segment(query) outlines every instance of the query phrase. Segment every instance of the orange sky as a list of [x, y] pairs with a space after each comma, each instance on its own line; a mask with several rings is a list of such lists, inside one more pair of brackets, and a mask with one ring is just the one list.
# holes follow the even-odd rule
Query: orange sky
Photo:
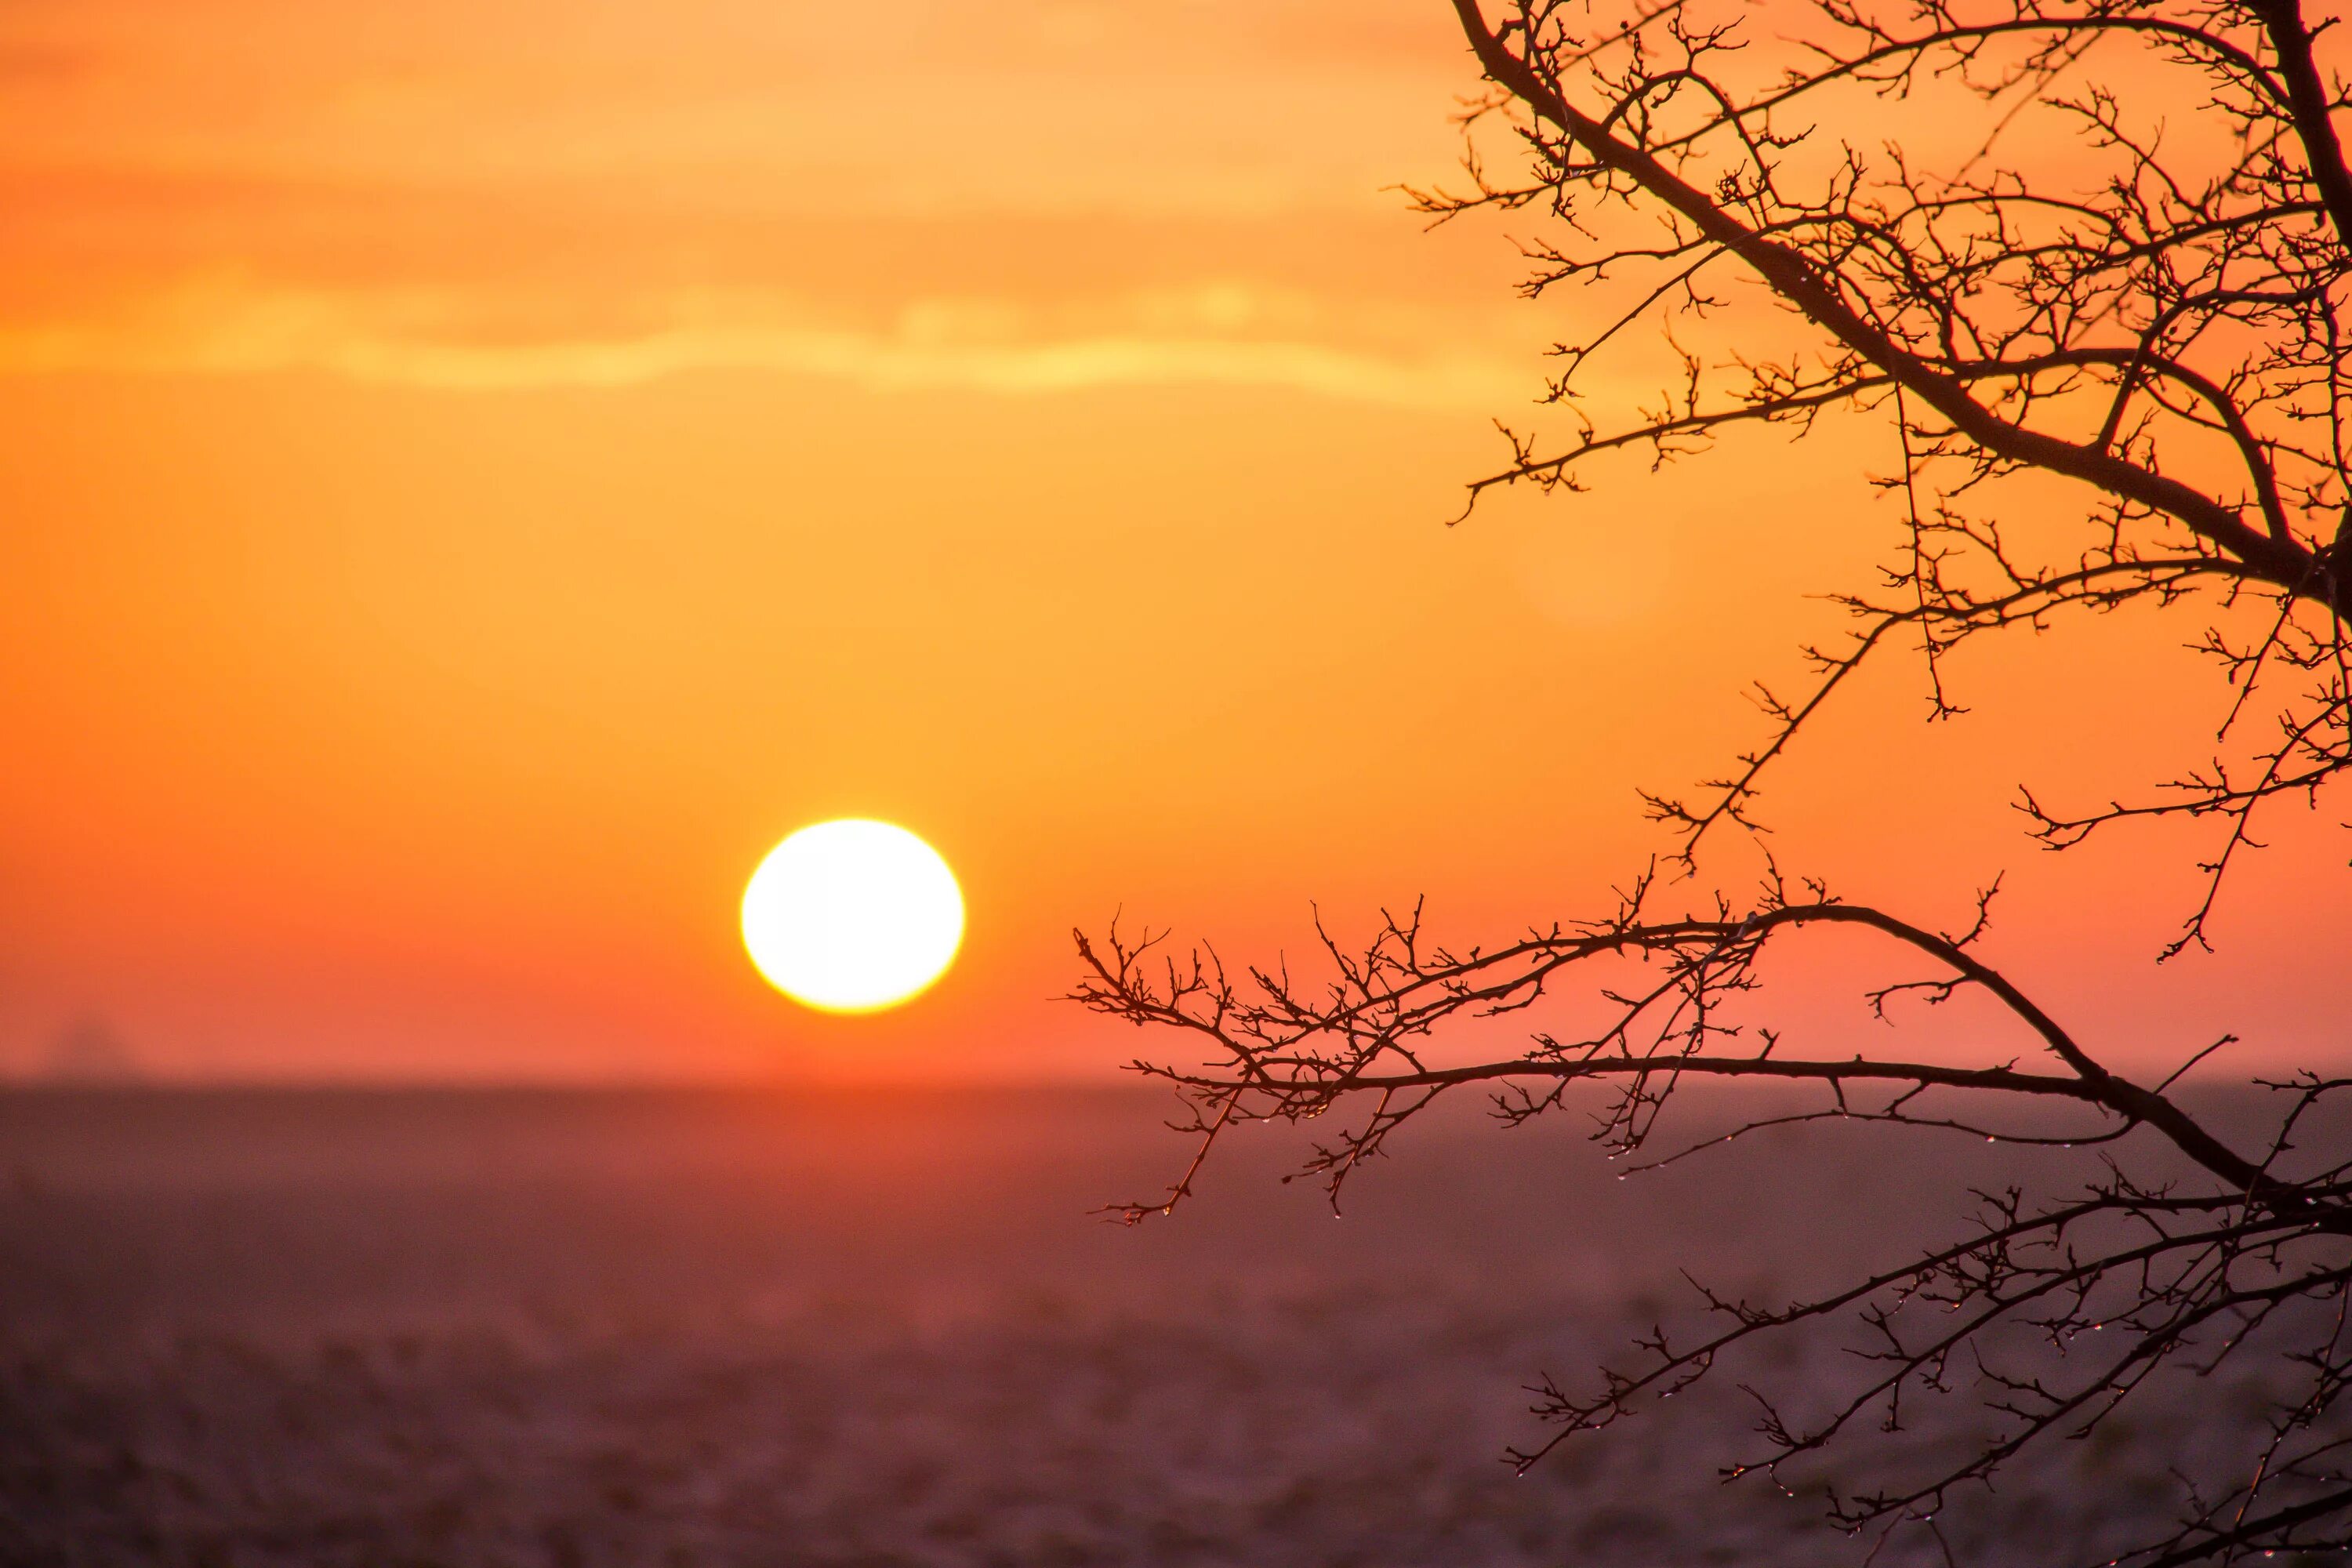
[[[1495, 226], [1423, 234], [1386, 185], [1448, 171], [1452, 97], [1473, 85], [1444, 6], [1419, 1], [814, 8], [733, 0], [476, 0], [367, 10], [260, 0], [21, 0], [0, 22], [0, 1068], [33, 1069], [72, 1019], [103, 1015], [156, 1071], [180, 1076], [557, 1077], [1101, 1073], [1141, 1043], [1048, 1000], [1071, 979], [1067, 929], [1121, 907], [1255, 950], [1426, 889], [1440, 924], [1464, 935], [1591, 910], [1662, 840], [1638, 821], [1634, 786], [1682, 788], [1757, 735], [1739, 688], [1835, 625], [1805, 594], [1860, 582], [1890, 520], [1860, 475], [1884, 459], [1879, 432], [1835, 425], [1798, 453], [1759, 437], [1654, 478], [1630, 464], [1574, 506], [1507, 501], [1450, 531], [1461, 485], [1498, 456], [1488, 416], [1525, 409], [1553, 321], [1509, 295], [1517, 258]], [[1963, 664], [1979, 718], [1923, 731], [1913, 668], [1890, 664], [1800, 755], [1771, 797], [1783, 863], [1828, 872], [1843, 891], [1958, 922], [1970, 887], [2011, 868], [2006, 953], [2130, 1062], [2167, 1061], [2234, 1026], [2262, 1059], [2341, 1047], [2342, 841], [2287, 824], [2224, 905], [2222, 955], [2150, 963], [2194, 891], [2181, 837], [2143, 834], [2055, 862], [2029, 851], [2003, 802], [2016, 779], [2105, 798], [2196, 751], [2221, 700], [2169, 624], [2124, 619]], [[972, 925], [960, 968], [903, 1013], [845, 1021], [800, 1013], [759, 983], [735, 942], [734, 900], [762, 851], [796, 825], [842, 814], [887, 816], [930, 837], [963, 876]], [[2104, 681], [2169, 696], [2108, 710]]]

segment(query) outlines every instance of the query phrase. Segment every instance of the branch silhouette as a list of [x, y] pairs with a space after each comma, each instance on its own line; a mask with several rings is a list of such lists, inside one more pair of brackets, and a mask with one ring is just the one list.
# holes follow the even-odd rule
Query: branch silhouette
[[[1565, 439], [1505, 427], [1509, 460], [1469, 484], [1465, 516], [1506, 487], [1575, 494], [1612, 454], [1680, 461], [1749, 426], [1801, 440], [1828, 416], [1885, 426], [1897, 470], [1872, 480], [1902, 505], [1902, 540], [1872, 591], [1835, 595], [1855, 626], [1843, 646], [1806, 648], [1813, 683], [1790, 698], [1758, 688], [1769, 731], [1695, 794], [1643, 797], [1676, 838], [1669, 870], [1688, 888], [1705, 840], [1759, 822], [1760, 787], [1857, 670], [1895, 647], [1923, 654], [1931, 722], [1964, 711], [1946, 682], [1945, 656], [1972, 638], [2139, 605], [2188, 621], [2231, 694], [2212, 750], [2137, 797], [2075, 807], [2020, 789], [2030, 836], [2053, 850], [2153, 818], [2212, 819], [2200, 897], [2162, 957], [2206, 944], [2230, 873], [2274, 803], [2320, 797], [2352, 763], [2352, 488], [2347, 485], [2347, 349], [2338, 321], [2352, 267], [2352, 180], [2334, 119], [2352, 103], [2295, 0], [1792, 0], [1762, 29], [1704, 0], [1609, 5], [1450, 0], [1487, 87], [1465, 110], [1467, 190], [1411, 193], [1435, 223], [1485, 212], [1530, 215], [1528, 300], [1569, 299], [1589, 330], [1559, 345], [1546, 403], [1573, 427]], [[1980, 893], [1970, 929], [1949, 935], [1770, 870], [1753, 897], [1674, 905], [1654, 864], [1601, 916], [1457, 951], [1431, 941], [1417, 906], [1349, 945], [1318, 924], [1318, 974], [1226, 965], [1213, 947], [1175, 952], [1165, 931], [1078, 933], [1077, 1003], [1190, 1050], [1132, 1064], [1188, 1101], [1192, 1161], [1165, 1194], [1111, 1211], [1132, 1224], [1171, 1210], [1234, 1128], [1271, 1121], [1333, 1126], [1303, 1167], [1333, 1193], [1441, 1097], [1473, 1089], [1509, 1124], [1547, 1115], [1581, 1085], [1601, 1096], [1595, 1139], [1645, 1169], [1769, 1128], [1831, 1120], [2096, 1151], [2097, 1171], [2064, 1196], [1984, 1191], [1969, 1234], [1829, 1292], [1764, 1305], [1700, 1291], [1715, 1330], [1685, 1341], [1656, 1329], [1584, 1389], [1539, 1384], [1537, 1412], [1558, 1427], [1520, 1465], [1699, 1383], [1746, 1343], [1837, 1318], [1863, 1336], [1827, 1405], [1754, 1389], [1757, 1450], [1725, 1477], [1815, 1477], [1832, 1521], [1883, 1549], [1901, 1530], [1927, 1531], [1949, 1561], [1936, 1515], [2022, 1457], [2099, 1428], [2154, 1382], [2256, 1361], [2268, 1369], [2263, 1449], [2247, 1467], [2179, 1477], [2180, 1507], [2112, 1559], [2150, 1567], [2351, 1547], [2352, 1158], [2296, 1144], [2350, 1081], [2309, 1071], [2279, 1080], [2267, 1134], [2232, 1142], [2180, 1098], [2178, 1082], [2226, 1037], [2151, 1087], [2116, 1071], [1978, 951], [1994, 895]], [[1866, 931], [1913, 973], [1867, 994], [1882, 1019], [1894, 1000], [1989, 999], [2000, 1022], [1965, 1062], [1783, 1055], [1779, 1034], [1743, 1023], [1764, 952], [1836, 927]], [[1659, 1153], [1651, 1147], [1677, 1087], [1697, 1079], [1811, 1085], [1821, 1103]], [[1593, 366], [1643, 336], [1656, 330], [1673, 382], [1654, 405], [1607, 424], [1588, 411]], [[1517, 1053], [1465, 1061], [1449, 1035], [1572, 992], [1600, 1020], [1572, 1037], [1536, 1031]], [[1877, 125], [1880, 112], [1971, 105], [1973, 150], [1939, 173]], [[1885, 1447], [1926, 1404], [1972, 1407], [1969, 1440], [1922, 1471]], [[2003, 1108], [2040, 1104], [2083, 1119], [2072, 1133], [2002, 1125]], [[2168, 1151], [2170, 1175], [2135, 1174], [2121, 1153]], [[1713, 358], [1685, 345], [1706, 333], [1729, 344]], [[2034, 525], [2003, 522], [2022, 493]]]

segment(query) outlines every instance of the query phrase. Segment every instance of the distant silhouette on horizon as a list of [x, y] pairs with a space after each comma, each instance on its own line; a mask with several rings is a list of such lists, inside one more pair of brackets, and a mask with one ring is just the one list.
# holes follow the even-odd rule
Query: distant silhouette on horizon
[[127, 1085], [144, 1081], [146, 1077], [132, 1048], [115, 1026], [100, 1015], [89, 1014], [76, 1018], [58, 1031], [37, 1076], [51, 1083], [89, 1086]]

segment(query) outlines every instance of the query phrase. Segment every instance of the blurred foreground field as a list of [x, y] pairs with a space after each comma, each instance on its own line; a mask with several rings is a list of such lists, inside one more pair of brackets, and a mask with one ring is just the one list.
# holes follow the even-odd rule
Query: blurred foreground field
[[[2070, 1157], [1833, 1128], [1780, 1133], [1624, 1183], [1568, 1114], [1506, 1133], [1465, 1102], [1356, 1178], [1338, 1221], [1318, 1190], [1277, 1182], [1301, 1144], [1278, 1131], [1239, 1139], [1177, 1217], [1129, 1231], [1088, 1217], [1092, 1206], [1160, 1191], [1188, 1153], [1159, 1123], [1169, 1102], [1139, 1091], [211, 1091], [15, 1089], [0, 1100], [0, 1564], [381, 1565], [996, 1564], [1806, 1564], [1859, 1559], [1860, 1548], [1818, 1526], [1819, 1500], [1713, 1479], [1750, 1419], [1731, 1386], [1565, 1448], [1524, 1479], [1499, 1462], [1505, 1445], [1538, 1438], [1519, 1385], [1543, 1372], [1579, 1380], [1600, 1352], [1692, 1304], [1678, 1265], [1724, 1287], [1777, 1294], [1958, 1230], [1971, 1181], [2056, 1171]], [[2168, 1446], [2235, 1441], [2231, 1385], [2158, 1394], [2107, 1436], [2019, 1473], [1946, 1532], [1961, 1563], [2085, 1559], [2117, 1526], [2168, 1505], [2160, 1468]], [[1837, 1344], [1783, 1349], [1782, 1383]]]

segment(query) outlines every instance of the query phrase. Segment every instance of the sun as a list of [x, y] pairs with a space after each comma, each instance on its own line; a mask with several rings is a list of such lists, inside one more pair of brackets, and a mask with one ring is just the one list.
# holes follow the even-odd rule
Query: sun
[[765, 978], [793, 999], [821, 1011], [849, 1014], [874, 1012], [902, 1004], [923, 991], [948, 969], [959, 948], [964, 926], [964, 904], [956, 879], [939, 853], [915, 834], [887, 822], [849, 817], [815, 824], [793, 833], [765, 857], [745, 889], [740, 926], [751, 960]]

